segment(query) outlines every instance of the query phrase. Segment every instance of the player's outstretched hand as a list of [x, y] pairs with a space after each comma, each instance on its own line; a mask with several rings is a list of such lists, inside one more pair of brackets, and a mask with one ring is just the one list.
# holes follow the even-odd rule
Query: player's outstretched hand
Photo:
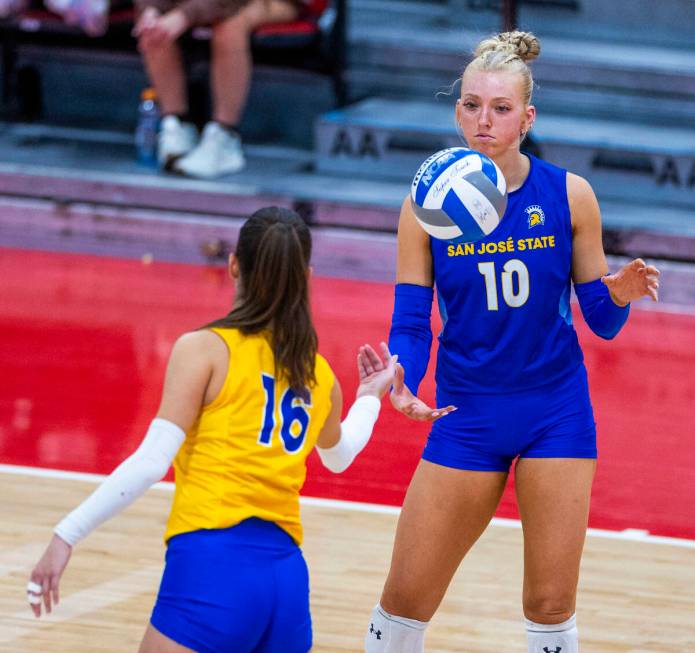
[[391, 402], [395, 409], [404, 414], [412, 419], [419, 421], [433, 421], [442, 417], [457, 409], [451, 405], [440, 408], [431, 408], [424, 402], [412, 394], [411, 390], [404, 384], [404, 368], [398, 363], [391, 393]]
[[654, 301], [658, 301], [659, 276], [661, 272], [655, 267], [647, 264], [641, 259], [635, 259], [624, 266], [614, 274], [604, 276], [601, 280], [607, 286], [614, 301], [621, 306], [645, 296], [650, 296]]
[[72, 547], [55, 534], [41, 558], [31, 573], [27, 588], [27, 599], [36, 618], [41, 616], [41, 606], [43, 602], [47, 614], [51, 612], [53, 604], [59, 604], [59, 581], [71, 555]]
[[383, 358], [368, 344], [361, 346], [358, 353], [357, 361], [360, 383], [357, 392], [358, 397], [370, 394], [382, 398], [394, 381], [397, 357], [391, 355], [385, 342], [381, 342], [380, 346]]

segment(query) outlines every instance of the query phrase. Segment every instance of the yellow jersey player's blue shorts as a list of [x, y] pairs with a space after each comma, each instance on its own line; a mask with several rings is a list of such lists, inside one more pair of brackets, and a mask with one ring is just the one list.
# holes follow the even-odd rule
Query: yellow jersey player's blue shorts
[[229, 528], [196, 530], [173, 536], [168, 543], [165, 568], [150, 622], [154, 628], [174, 641], [199, 653], [307, 653], [312, 647], [312, 628], [309, 607], [309, 580], [307, 567], [300, 549], [287, 532], [272, 522], [251, 518]]
[[597, 458], [595, 421], [589, 395], [586, 370], [581, 363], [577, 369], [562, 380], [534, 388], [500, 394], [454, 393], [437, 390], [437, 405], [455, 405], [459, 409], [434, 423], [423, 454], [423, 459], [444, 466], [467, 470], [508, 472], [514, 458]]

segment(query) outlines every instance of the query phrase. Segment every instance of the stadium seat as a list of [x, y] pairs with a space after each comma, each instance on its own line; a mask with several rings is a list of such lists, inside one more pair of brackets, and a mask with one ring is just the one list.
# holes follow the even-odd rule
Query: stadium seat
[[[66, 24], [60, 16], [42, 8], [31, 8], [18, 15], [0, 21], [0, 55], [2, 59], [2, 90], [3, 112], [7, 117], [19, 119], [35, 119], [41, 100], [31, 97], [37, 93], [36, 84], [26, 84], [18, 68], [19, 49], [24, 46], [46, 50], [48, 55], [55, 48], [89, 51], [136, 53], [136, 41], [131, 34], [135, 13], [130, 1], [112, 0], [108, 27], [104, 36], [90, 37], [78, 27]], [[294, 22], [265, 25], [252, 36], [252, 50], [255, 63], [269, 66], [300, 68], [331, 77], [337, 105], [344, 104], [346, 95], [344, 78], [345, 46], [346, 0], [313, 0], [306, 10]], [[196, 50], [195, 43], [207, 42], [210, 30], [198, 28], [186, 37]]]

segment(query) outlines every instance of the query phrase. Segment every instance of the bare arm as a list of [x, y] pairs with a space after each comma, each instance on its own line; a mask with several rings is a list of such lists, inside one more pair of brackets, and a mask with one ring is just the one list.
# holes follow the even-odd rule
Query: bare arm
[[585, 283], [599, 279], [607, 286], [612, 300], [617, 306], [625, 306], [630, 302], [643, 296], [649, 296], [654, 300], [658, 300], [659, 272], [654, 266], [648, 265], [641, 259], [636, 259], [627, 264], [614, 274], [608, 274], [608, 266], [603, 248], [600, 210], [594, 193], [587, 180], [568, 172], [567, 179], [567, 192], [571, 215], [573, 235], [572, 246], [572, 279], [575, 284]]
[[572, 280], [576, 283], [583, 283], [597, 279], [608, 273], [608, 267], [602, 243], [601, 217], [598, 202], [592, 188], [586, 180], [571, 173], [567, 173], [567, 193], [571, 216], [573, 237], [572, 242]]
[[399, 221], [397, 241], [397, 283], [404, 283], [432, 287], [434, 282], [433, 271], [433, 264], [429, 242], [429, 236], [419, 225], [412, 210], [409, 195], [402, 204]]
[[32, 571], [27, 589], [27, 598], [36, 617], [40, 616], [42, 602], [47, 612], [52, 610], [52, 602], [59, 603], [59, 582], [70, 558], [73, 544], [135, 500], [152, 484], [165, 475], [186, 432], [196, 419], [208, 391], [212, 390], [211, 379], [220, 387], [215, 368], [221, 368], [224, 358], [219, 359], [220, 347], [227, 349], [220, 339], [210, 332], [201, 331], [183, 335], [174, 345], [168, 364], [160, 408], [145, 438], [137, 451], [127, 459], [75, 510], [58, 525], [62, 537], [54, 535], [44, 553]]
[[166, 371], [162, 396], [157, 416], [175, 423], [186, 432], [192, 426], [203, 405], [213, 400], [222, 388], [226, 374], [228, 362], [228, 354], [226, 346], [219, 336], [208, 330], [202, 330], [185, 334], [176, 341], [172, 350]]
[[340, 427], [343, 404], [343, 396], [341, 387], [337, 378], [334, 378], [334, 384], [331, 393], [331, 409], [324, 425], [317, 439], [317, 445], [321, 448], [327, 449], [336, 445], [340, 439], [341, 432]]

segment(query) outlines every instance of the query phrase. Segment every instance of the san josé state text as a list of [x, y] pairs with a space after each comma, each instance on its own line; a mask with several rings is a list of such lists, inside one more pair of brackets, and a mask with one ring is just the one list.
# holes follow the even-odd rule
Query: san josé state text
[[555, 248], [555, 235], [546, 236], [521, 238], [516, 240], [510, 239], [494, 242], [477, 243], [451, 244], [447, 247], [447, 253], [448, 257], [481, 254], [491, 254], [551, 248]]

